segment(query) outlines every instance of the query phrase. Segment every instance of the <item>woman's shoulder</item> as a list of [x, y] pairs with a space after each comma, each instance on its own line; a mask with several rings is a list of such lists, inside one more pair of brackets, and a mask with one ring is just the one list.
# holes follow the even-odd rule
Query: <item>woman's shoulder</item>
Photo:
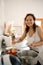
[[40, 33], [42, 32], [42, 29], [39, 25], [37, 28], [37, 32]]

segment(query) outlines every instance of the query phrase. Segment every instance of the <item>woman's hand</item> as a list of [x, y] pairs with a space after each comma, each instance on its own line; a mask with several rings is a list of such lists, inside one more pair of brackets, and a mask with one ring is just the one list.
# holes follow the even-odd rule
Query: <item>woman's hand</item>
[[32, 48], [36, 47], [35, 46], [34, 42], [33, 44], [27, 45], [28, 47]]
[[16, 44], [16, 41], [14, 40], [12, 40], [12, 44]]
[[29, 46], [30, 48], [34, 48], [35, 47], [34, 44], [30, 44]]

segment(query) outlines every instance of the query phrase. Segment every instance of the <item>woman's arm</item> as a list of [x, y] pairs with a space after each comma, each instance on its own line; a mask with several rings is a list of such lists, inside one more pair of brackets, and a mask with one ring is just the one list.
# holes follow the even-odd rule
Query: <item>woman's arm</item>
[[43, 45], [43, 33], [40, 27], [37, 28], [37, 29], [40, 39], [40, 41], [35, 43], [35, 42], [30, 45], [30, 47], [34, 48], [32, 47], [34, 47]]
[[26, 31], [24, 29], [24, 32], [21, 37], [12, 41], [12, 44], [18, 43], [22, 41], [22, 39], [23, 41], [26, 36]]

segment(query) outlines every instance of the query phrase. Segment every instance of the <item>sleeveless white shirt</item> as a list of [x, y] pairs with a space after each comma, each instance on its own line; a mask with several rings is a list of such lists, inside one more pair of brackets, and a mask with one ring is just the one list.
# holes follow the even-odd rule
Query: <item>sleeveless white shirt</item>
[[[27, 32], [27, 45], [29, 45], [33, 43], [39, 42], [40, 40], [40, 38], [38, 32], [36, 27], [36, 31], [32, 36], [31, 38]], [[43, 45], [42, 46], [38, 46], [34, 48], [40, 52], [43, 51]]]

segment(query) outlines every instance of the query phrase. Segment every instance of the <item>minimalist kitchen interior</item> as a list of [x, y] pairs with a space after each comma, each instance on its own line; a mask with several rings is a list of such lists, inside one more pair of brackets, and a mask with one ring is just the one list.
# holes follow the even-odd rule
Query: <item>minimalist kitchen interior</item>
[[[9, 57], [11, 54], [14, 55], [21, 53], [25, 50], [28, 51], [26, 50], [31, 50], [29, 49], [31, 48], [27, 47], [26, 43], [27, 45], [27, 38], [26, 38], [21, 42], [19, 44], [17, 43], [13, 45], [12, 42], [13, 39], [19, 39], [17, 38], [21, 37], [22, 33], [23, 35], [24, 29], [24, 19], [26, 15], [26, 14], [31, 13], [33, 13], [35, 15], [36, 19], [35, 24], [36, 22], [36, 26], [37, 24], [41, 29], [43, 33], [43, 0], [0, 0], [0, 65], [12, 65]], [[43, 65], [43, 58], [42, 57], [43, 55], [42, 54], [40, 55], [42, 60], [41, 59], [42, 64], [40, 65]], [[34, 48], [34, 50], [36, 54], [37, 57], [38, 54], [38, 49], [37, 52]], [[15, 50], [14, 49], [15, 53], [12, 53], [12, 48], [16, 49]], [[28, 64], [23, 64], [24, 60], [23, 60], [21, 65], [30, 65]], [[28, 59], [27, 57], [26, 61]], [[42, 49], [43, 51], [43, 46]], [[29, 64], [32, 65], [34, 64]], [[19, 63], [18, 65], [20, 65]], [[33, 59], [34, 61], [34, 58]]]

